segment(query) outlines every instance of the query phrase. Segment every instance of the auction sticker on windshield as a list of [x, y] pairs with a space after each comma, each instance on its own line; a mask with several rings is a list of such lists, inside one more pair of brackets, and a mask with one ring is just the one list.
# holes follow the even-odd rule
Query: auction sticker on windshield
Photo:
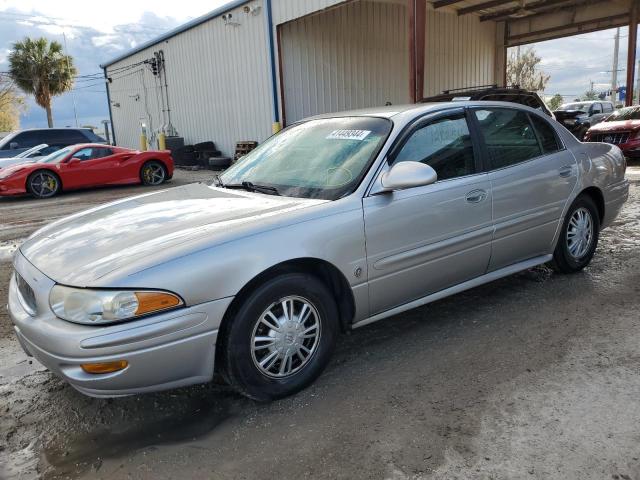
[[328, 135], [325, 139], [335, 139], [356, 140], [361, 141], [365, 139], [372, 131], [367, 130], [345, 129], [335, 130]]

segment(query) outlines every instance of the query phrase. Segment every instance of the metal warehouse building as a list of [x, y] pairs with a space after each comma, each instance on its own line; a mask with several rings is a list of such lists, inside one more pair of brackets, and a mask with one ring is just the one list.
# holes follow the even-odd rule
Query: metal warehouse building
[[[252, 0], [236, 1], [192, 21], [103, 65], [107, 85], [112, 126], [117, 145], [138, 147], [142, 122], [146, 125], [152, 145], [159, 130], [175, 129], [189, 143], [213, 140], [226, 155], [231, 155], [237, 140], [263, 140], [271, 134], [273, 123], [285, 126], [312, 114], [364, 107], [413, 102], [446, 89], [505, 83], [506, 47], [624, 25], [637, 26], [638, 0], [532, 0], [525, 3], [509, 0]], [[635, 65], [636, 28], [630, 28], [628, 64]], [[633, 68], [629, 68], [627, 82], [633, 86]]]

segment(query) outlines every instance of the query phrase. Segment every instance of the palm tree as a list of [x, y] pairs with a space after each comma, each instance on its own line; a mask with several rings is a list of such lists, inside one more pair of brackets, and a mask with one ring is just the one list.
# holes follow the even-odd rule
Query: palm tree
[[50, 42], [45, 38], [34, 39], [27, 38], [15, 43], [9, 55], [10, 75], [18, 87], [26, 93], [33, 95], [37, 104], [46, 110], [48, 126], [53, 128], [53, 122], [51, 110], [51, 100], [53, 96], [60, 95], [72, 89], [77, 71], [73, 64], [72, 57], [65, 55], [61, 44], [55, 41]]

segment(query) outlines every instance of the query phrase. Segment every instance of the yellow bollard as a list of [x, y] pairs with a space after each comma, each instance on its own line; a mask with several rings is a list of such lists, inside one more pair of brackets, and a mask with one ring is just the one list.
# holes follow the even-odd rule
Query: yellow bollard
[[272, 133], [275, 134], [279, 132], [282, 128], [280, 122], [274, 122], [272, 125]]
[[143, 132], [140, 137], [140, 150], [142, 151], [146, 151], [148, 147], [147, 146], [147, 138], [145, 134]]
[[161, 150], [166, 150], [166, 137], [164, 133], [160, 133], [158, 137], [158, 149]]

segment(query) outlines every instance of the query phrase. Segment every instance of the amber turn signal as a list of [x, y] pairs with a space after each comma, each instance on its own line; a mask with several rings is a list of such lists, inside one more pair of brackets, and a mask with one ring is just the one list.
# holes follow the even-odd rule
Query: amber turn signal
[[168, 293], [160, 292], [137, 292], [135, 295], [138, 301], [138, 307], [135, 313], [136, 317], [145, 314], [160, 311], [179, 306], [182, 303], [179, 297]]
[[128, 361], [124, 360], [123, 360], [109, 362], [99, 363], [82, 364], [81, 367], [84, 372], [91, 374], [102, 374], [111, 373], [125, 369], [128, 365]]

